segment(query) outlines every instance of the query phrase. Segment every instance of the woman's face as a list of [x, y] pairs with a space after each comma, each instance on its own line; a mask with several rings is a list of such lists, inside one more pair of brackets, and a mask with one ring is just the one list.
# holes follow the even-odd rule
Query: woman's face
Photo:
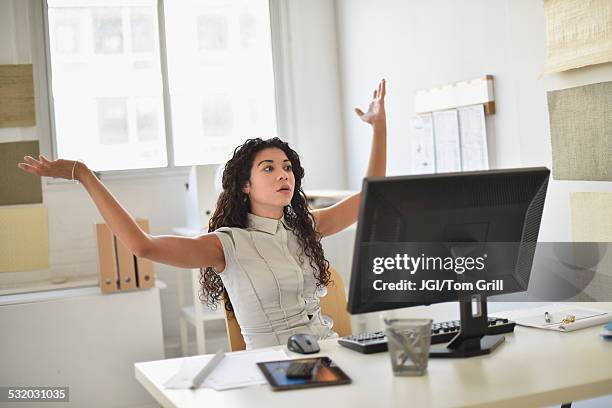
[[249, 195], [251, 206], [251, 212], [264, 217], [275, 218], [280, 218], [283, 213], [283, 208], [291, 202], [295, 186], [295, 177], [293, 173], [291, 163], [284, 152], [278, 148], [267, 148], [260, 151], [255, 155], [250, 175], [250, 179], [243, 188], [244, 192]]

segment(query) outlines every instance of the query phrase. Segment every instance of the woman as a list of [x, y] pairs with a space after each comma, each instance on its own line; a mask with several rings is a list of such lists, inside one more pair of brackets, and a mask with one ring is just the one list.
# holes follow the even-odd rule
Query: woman
[[[322, 339], [336, 335], [320, 315], [318, 295], [329, 282], [328, 262], [324, 256], [320, 241], [322, 237], [341, 231], [357, 220], [360, 194], [355, 194], [328, 208], [312, 211], [308, 209], [301, 185], [304, 172], [297, 153], [277, 137], [269, 140], [251, 139], [235, 149], [223, 172], [222, 190], [209, 225], [209, 233], [192, 238], [175, 236], [152, 236], [142, 231], [128, 213], [83, 163], [60, 159], [51, 162], [41, 155], [38, 160], [26, 155], [20, 168], [35, 175], [78, 180], [85, 187], [106, 223], [117, 237], [136, 255], [157, 262], [184, 268], [201, 268], [202, 300], [215, 307], [226, 293], [240, 325], [247, 349], [285, 344], [289, 336], [296, 333], [311, 333]], [[366, 176], [385, 176], [386, 150], [385, 81], [381, 80], [366, 113], [356, 108], [356, 114], [373, 128], [373, 138]]]

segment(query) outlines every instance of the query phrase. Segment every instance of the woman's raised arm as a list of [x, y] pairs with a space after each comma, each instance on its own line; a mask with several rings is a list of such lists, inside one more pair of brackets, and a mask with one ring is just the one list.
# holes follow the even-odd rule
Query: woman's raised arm
[[84, 163], [61, 159], [50, 161], [41, 155], [38, 160], [28, 156], [24, 157], [24, 162], [18, 164], [19, 168], [32, 174], [40, 176], [78, 180], [84, 187], [92, 199], [109, 228], [128, 249], [137, 256], [146, 258], [158, 262], [180, 267], [190, 268], [211, 266], [220, 271], [224, 270], [225, 262], [220, 240], [213, 234], [206, 234], [194, 238], [174, 236], [152, 236], [142, 231], [135, 221], [108, 190]]

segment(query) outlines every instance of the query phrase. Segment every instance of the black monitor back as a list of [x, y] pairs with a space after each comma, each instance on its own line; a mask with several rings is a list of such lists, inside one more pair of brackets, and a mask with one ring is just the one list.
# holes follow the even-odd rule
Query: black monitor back
[[458, 293], [450, 291], [425, 299], [407, 291], [386, 301], [380, 297], [365, 299], [363, 285], [368, 278], [363, 274], [372, 273], [365, 252], [371, 253], [373, 248], [401, 248], [403, 243], [411, 243], [410, 247], [425, 247], [426, 255], [447, 256], [457, 256], [455, 250], [463, 245], [468, 248], [479, 243], [487, 246], [486, 251], [490, 257], [486, 272], [488, 277], [499, 277], [504, 279], [504, 293], [523, 291], [527, 289], [544, 203], [550, 171], [546, 168], [522, 168], [516, 169], [378, 178], [366, 178], [363, 182], [361, 203], [354, 250], [348, 307], [351, 313], [363, 313], [445, 301], [458, 300]]

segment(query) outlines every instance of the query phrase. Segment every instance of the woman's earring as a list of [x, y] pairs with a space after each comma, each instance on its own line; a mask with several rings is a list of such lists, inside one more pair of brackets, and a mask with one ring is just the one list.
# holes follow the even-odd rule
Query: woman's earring
[[246, 203], [248, 199], [248, 195], [246, 193], [243, 198], [243, 203]]

